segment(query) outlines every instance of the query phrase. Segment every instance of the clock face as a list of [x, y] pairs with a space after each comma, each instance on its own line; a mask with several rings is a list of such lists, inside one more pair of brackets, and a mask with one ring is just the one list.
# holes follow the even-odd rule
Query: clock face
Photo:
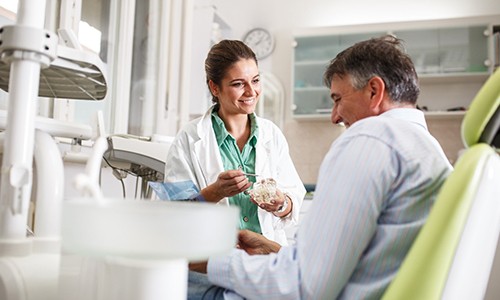
[[260, 59], [264, 58], [268, 56], [273, 52], [274, 48], [274, 39], [270, 32], [264, 29], [260, 28], [256, 28], [249, 31], [245, 36], [243, 41], [255, 52], [257, 58]]

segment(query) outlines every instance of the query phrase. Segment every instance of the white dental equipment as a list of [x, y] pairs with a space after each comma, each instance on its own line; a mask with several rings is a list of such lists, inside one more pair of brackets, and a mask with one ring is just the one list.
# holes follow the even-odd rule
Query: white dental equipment
[[[95, 176], [107, 144], [102, 136], [95, 143], [95, 149], [87, 164], [86, 173], [76, 179], [86, 197], [63, 201], [64, 171], [59, 151], [52, 138], [45, 130], [50, 121], [40, 125], [35, 115], [37, 95], [43, 96], [97, 100], [104, 98], [106, 91], [106, 79], [99, 58], [57, 45], [57, 35], [43, 29], [46, 0], [19, 0], [16, 26], [4, 26], [0, 31], [0, 58], [5, 65], [0, 66], [0, 87], [9, 91], [9, 103], [3, 136], [3, 156], [1, 170], [0, 201], [0, 300], [105, 299], [185, 299], [188, 260], [198, 260], [230, 249], [234, 244], [236, 236], [237, 210], [230, 207], [214, 206], [192, 203], [188, 204], [144, 201], [131, 202], [124, 199], [102, 199]], [[32, 174], [33, 156], [37, 166], [37, 186], [34, 237], [26, 237], [26, 230], [32, 186]], [[65, 250], [78, 257], [92, 256], [91, 264], [85, 264], [86, 269], [69, 269], [64, 269], [60, 262], [68, 253], [61, 254], [61, 242]], [[60, 80], [69, 81], [71, 85], [59, 84]]]
[[105, 157], [113, 160], [117, 160], [125, 162], [133, 163], [147, 167], [152, 170], [163, 174], [165, 167], [165, 161], [172, 138], [170, 140], [166, 140], [162, 142], [158, 142], [142, 140], [138, 138], [123, 136], [115, 136], [117, 135], [108, 137], [109, 148], [105, 153]]
[[103, 157], [110, 167], [113, 168], [113, 173], [117, 179], [122, 180], [127, 174], [131, 174], [137, 177], [141, 187], [140, 192], [141, 198], [151, 198], [152, 192], [148, 185], [149, 181], [162, 182], [164, 177], [165, 162], [173, 137], [164, 137], [153, 136], [152, 138], [127, 135], [112, 135], [107, 138], [108, 142], [108, 148], [104, 153]]

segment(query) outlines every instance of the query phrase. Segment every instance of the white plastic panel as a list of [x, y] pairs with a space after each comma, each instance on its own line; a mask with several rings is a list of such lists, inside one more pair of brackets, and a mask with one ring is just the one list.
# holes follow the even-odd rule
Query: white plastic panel
[[500, 195], [500, 157], [493, 154], [485, 164], [482, 177], [461, 238], [450, 270], [448, 279], [442, 295], [442, 299], [483, 299], [487, 286], [500, 232], [500, 200], [498, 195]]
[[135, 259], [171, 259], [184, 258], [190, 260], [204, 260], [210, 256], [228, 251], [235, 246], [237, 233], [238, 208], [233, 207], [200, 203], [156, 201], [121, 199], [103, 199], [82, 198], [65, 201], [63, 205], [62, 230], [63, 250], [72, 253], [101, 257], [112, 256]]

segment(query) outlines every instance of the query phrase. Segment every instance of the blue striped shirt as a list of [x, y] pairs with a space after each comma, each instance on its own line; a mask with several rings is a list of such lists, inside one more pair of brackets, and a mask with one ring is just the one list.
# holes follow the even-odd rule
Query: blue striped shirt
[[236, 296], [234, 292], [249, 299], [379, 299], [393, 278], [427, 216], [441, 186], [452, 168], [439, 144], [428, 132], [423, 112], [415, 109], [397, 108], [375, 117], [366, 118], [355, 123], [334, 142], [322, 163], [312, 205], [298, 230], [296, 244], [269, 255], [247, 255], [244, 251], [235, 249], [229, 255], [210, 258], [208, 265], [208, 278], [213, 283], [231, 290], [226, 293], [227, 297]]

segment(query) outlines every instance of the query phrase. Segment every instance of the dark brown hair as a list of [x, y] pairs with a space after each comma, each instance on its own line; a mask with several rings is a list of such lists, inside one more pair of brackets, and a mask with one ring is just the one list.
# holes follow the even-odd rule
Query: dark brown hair
[[[220, 86], [222, 81], [228, 70], [233, 64], [243, 59], [253, 59], [258, 64], [255, 54], [248, 46], [241, 41], [237, 40], [223, 40], [211, 47], [205, 62], [206, 82], [211, 94], [212, 92], [208, 84], [210, 80], [217, 85]], [[218, 102], [217, 98], [212, 93], [212, 100], [214, 103]]]

